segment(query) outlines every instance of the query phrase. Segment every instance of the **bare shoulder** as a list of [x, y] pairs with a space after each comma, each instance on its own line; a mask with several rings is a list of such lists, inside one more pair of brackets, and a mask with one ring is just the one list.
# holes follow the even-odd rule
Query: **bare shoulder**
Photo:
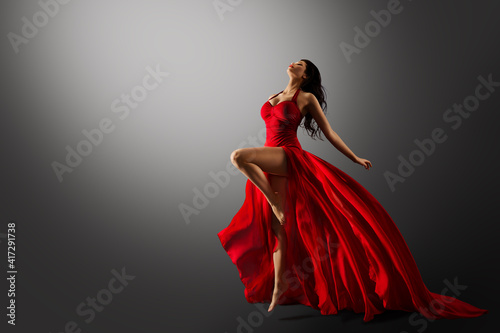
[[312, 108], [319, 103], [316, 97], [313, 93], [309, 92], [301, 91], [298, 96], [297, 99], [297, 103], [300, 107], [300, 108], [306, 110], [304, 111], [308, 111]]
[[296, 100], [301, 99], [307, 104], [313, 103], [316, 98], [315, 95], [309, 92], [306, 92], [301, 90], [301, 91], [298, 96]]

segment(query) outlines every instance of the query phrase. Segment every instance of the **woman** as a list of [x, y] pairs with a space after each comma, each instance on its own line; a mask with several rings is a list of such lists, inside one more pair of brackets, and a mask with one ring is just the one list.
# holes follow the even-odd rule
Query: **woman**
[[368, 321], [385, 309], [411, 311], [418, 311], [430, 319], [444, 318], [475, 317], [488, 312], [451, 297], [432, 293], [425, 287], [415, 262], [400, 232], [386, 211], [372, 195], [352, 178], [331, 164], [302, 149], [296, 135], [297, 129], [301, 123], [313, 139], [323, 133], [331, 144], [351, 160], [369, 170], [372, 165], [370, 161], [356, 156], [333, 130], [323, 112], [326, 105], [320, 73], [311, 60], [303, 59], [288, 66], [289, 83], [283, 91], [270, 97], [260, 110], [266, 125], [266, 141], [263, 147], [237, 149], [231, 153], [231, 162], [247, 177], [245, 201], [227, 228], [217, 233], [222, 245], [238, 269], [245, 288], [245, 297], [249, 303], [270, 302], [269, 312], [278, 304], [303, 304], [319, 310], [324, 314], [334, 314], [343, 309], [350, 309], [357, 313], [365, 312], [364, 321]]

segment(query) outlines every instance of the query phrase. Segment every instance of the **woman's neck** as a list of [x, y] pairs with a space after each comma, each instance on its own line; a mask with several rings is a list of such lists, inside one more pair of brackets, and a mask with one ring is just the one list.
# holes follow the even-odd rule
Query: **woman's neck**
[[283, 91], [283, 94], [288, 95], [300, 88], [303, 81], [303, 79], [301, 78], [290, 78], [290, 79], [287, 86], [286, 87]]

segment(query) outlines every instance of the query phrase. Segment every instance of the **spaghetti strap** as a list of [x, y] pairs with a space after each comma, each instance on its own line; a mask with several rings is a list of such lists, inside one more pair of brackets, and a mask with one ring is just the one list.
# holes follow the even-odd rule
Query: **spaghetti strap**
[[[291, 101], [296, 102], [296, 100], [300, 90], [300, 88], [298, 88], [293, 97]], [[283, 92], [284, 90], [276, 94], [267, 100], [270, 100], [274, 98]]]
[[274, 98], [283, 92], [282, 90], [281, 92], [280, 92], [276, 94], [267, 100], [270, 100]]

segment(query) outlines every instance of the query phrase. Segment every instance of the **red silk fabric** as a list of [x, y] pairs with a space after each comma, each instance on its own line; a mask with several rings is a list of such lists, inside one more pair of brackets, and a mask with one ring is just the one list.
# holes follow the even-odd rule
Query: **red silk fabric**
[[[303, 117], [296, 103], [299, 88], [291, 101], [283, 101], [274, 106], [268, 101], [262, 106], [261, 115], [266, 124], [266, 141], [264, 146], [283, 147], [287, 157], [287, 181], [285, 227], [288, 243], [286, 254], [284, 278], [289, 282], [289, 288], [280, 298], [278, 304], [304, 304], [320, 311], [322, 315], [337, 314], [338, 310], [347, 309], [364, 314], [365, 323], [386, 309], [414, 312], [418, 311], [429, 319], [475, 317], [488, 312], [452, 297], [430, 292], [425, 286], [413, 257], [399, 230], [389, 215], [377, 200], [355, 180], [341, 170], [318, 157], [302, 149], [296, 135], [298, 127]], [[278, 244], [271, 227], [272, 211], [263, 193], [248, 179], [245, 190], [246, 196], [242, 206], [227, 227], [218, 233], [221, 244], [239, 271], [240, 278], [245, 286], [245, 296], [248, 303], [271, 302], [274, 280], [273, 253]]]

